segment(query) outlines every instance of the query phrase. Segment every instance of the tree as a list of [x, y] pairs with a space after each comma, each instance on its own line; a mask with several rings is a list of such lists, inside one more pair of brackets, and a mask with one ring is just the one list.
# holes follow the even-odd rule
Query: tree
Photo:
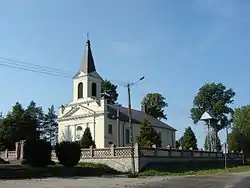
[[23, 116], [24, 121], [23, 124], [23, 129], [20, 131], [25, 131], [24, 136], [25, 134], [25, 140], [31, 139], [38, 139], [40, 136], [40, 129], [42, 122], [43, 124], [43, 119], [44, 115], [41, 107], [37, 107], [35, 102], [33, 101], [31, 101], [24, 113]]
[[217, 137], [215, 131], [212, 131], [209, 135], [210, 135], [210, 139], [208, 139], [208, 135], [206, 135], [205, 141], [204, 144], [204, 148], [205, 150], [209, 150], [211, 147], [211, 151], [221, 151], [222, 149], [221, 142], [218, 136]]
[[117, 85], [112, 84], [111, 81], [107, 80], [103, 80], [105, 81], [102, 84], [102, 96], [107, 99], [107, 103], [110, 104], [115, 104], [118, 98], [117, 87]]
[[211, 127], [217, 132], [230, 124], [230, 120], [227, 116], [233, 114], [233, 110], [229, 105], [233, 103], [233, 99], [235, 95], [235, 93], [232, 89], [228, 89], [221, 83], [208, 83], [206, 84], [200, 88], [198, 93], [195, 97], [193, 101], [193, 108], [189, 111], [191, 111], [191, 117], [194, 123], [197, 124], [201, 117], [203, 113], [207, 110], [211, 111], [220, 121], [220, 125], [216, 125], [216, 127]]
[[23, 108], [21, 104], [17, 102], [12, 108], [12, 109], [4, 118], [1, 123], [0, 132], [0, 145], [1, 149], [5, 149], [14, 150], [15, 148], [15, 142], [17, 142], [21, 140], [35, 139], [39, 137], [39, 131], [37, 130], [40, 123], [40, 117], [42, 113], [42, 109], [40, 107], [36, 107], [35, 103], [32, 100], [30, 104], [26, 109]]
[[150, 122], [146, 119], [145, 119], [140, 128], [140, 135], [136, 137], [136, 141], [138, 142], [139, 146], [144, 147], [153, 147], [151, 146], [156, 145], [156, 147], [161, 147], [162, 142], [160, 136], [155, 130]]
[[184, 133], [182, 137], [181, 137], [179, 141], [182, 148], [182, 149], [186, 149], [187, 150], [191, 148], [194, 148], [192, 149], [197, 150], [197, 140], [195, 135], [192, 129], [190, 128], [192, 127], [187, 127], [189, 128], [186, 128]]
[[246, 105], [235, 109], [234, 115], [233, 118], [233, 125], [232, 131], [229, 135], [228, 144], [230, 149], [233, 150], [243, 150], [244, 154], [246, 155], [250, 155], [250, 149], [249, 145], [250, 141], [250, 105]]
[[248, 137], [250, 137], [250, 105], [246, 105], [248, 106], [243, 106], [239, 108], [236, 108], [235, 111], [233, 118], [233, 122], [237, 130], [242, 134]]
[[180, 147], [180, 143], [177, 139], [176, 141], [176, 148], [179, 148]]
[[24, 121], [23, 117], [24, 111], [25, 111], [20, 103], [16, 102], [16, 104], [12, 107], [12, 111], [8, 113], [6, 117], [2, 120], [0, 130], [0, 145], [1, 149], [5, 149], [14, 150], [15, 148], [15, 142], [22, 140], [24, 137], [24, 131], [21, 131], [23, 126], [23, 121]]
[[161, 94], [157, 93], [148, 93], [143, 99], [141, 102], [145, 109], [145, 113], [149, 114], [149, 115], [158, 119], [163, 119], [167, 120], [166, 114], [164, 114], [164, 108], [168, 106], [167, 102], [165, 101], [166, 99]]
[[49, 141], [51, 145], [55, 145], [56, 141], [57, 143], [58, 129], [57, 116], [54, 107], [54, 105], [53, 105], [48, 109], [48, 113], [46, 115], [45, 113], [43, 124], [42, 122], [41, 134], [42, 132], [42, 137]]
[[230, 134], [229, 132], [228, 139], [228, 150], [231, 151], [241, 152], [243, 149], [247, 149], [248, 148], [247, 144], [248, 145], [250, 140], [245, 136], [239, 132], [236, 128], [233, 128], [232, 132]]
[[81, 148], [89, 148], [91, 146], [95, 147], [94, 148], [96, 147], [95, 143], [92, 138], [91, 132], [89, 127], [88, 126], [85, 130], [81, 140], [80, 139], [80, 144]]

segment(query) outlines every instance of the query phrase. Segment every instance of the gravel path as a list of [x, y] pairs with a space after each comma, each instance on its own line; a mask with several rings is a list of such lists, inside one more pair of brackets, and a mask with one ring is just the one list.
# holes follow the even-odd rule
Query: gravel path
[[0, 188], [161, 188], [165, 187], [176, 188], [250, 188], [250, 172], [245, 172], [243, 173], [219, 175], [196, 176], [176, 177], [159, 177], [137, 178], [138, 179], [120, 177], [84, 178], [53, 178], [43, 179], [21, 180], [0, 180]]

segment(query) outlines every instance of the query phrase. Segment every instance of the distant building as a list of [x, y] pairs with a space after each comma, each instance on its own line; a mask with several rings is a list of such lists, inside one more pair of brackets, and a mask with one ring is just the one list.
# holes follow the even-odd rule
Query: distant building
[[[128, 108], [121, 106], [107, 104], [107, 100], [101, 97], [101, 85], [103, 81], [102, 77], [97, 72], [92, 54], [89, 40], [87, 39], [85, 53], [79, 71], [73, 78], [73, 100], [71, 103], [63, 105], [59, 108], [58, 115], [58, 122], [59, 130], [58, 141], [60, 142], [65, 140], [74, 141], [80, 140], [86, 127], [90, 128], [93, 139], [96, 143], [96, 147], [101, 148], [108, 147], [112, 144], [119, 146], [128, 146], [130, 142], [129, 136], [130, 134], [128, 122]], [[148, 115], [144, 111], [132, 110], [132, 124], [134, 136], [139, 135], [140, 125], [146, 117], [152, 124], [156, 131], [160, 133], [163, 147], [169, 145], [173, 147], [175, 146], [175, 129], [159, 120]]]

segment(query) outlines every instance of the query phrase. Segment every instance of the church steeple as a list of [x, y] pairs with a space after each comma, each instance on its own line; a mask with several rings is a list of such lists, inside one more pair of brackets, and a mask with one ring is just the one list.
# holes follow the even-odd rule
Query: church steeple
[[85, 50], [85, 51], [82, 61], [81, 65], [80, 70], [81, 71], [84, 73], [88, 74], [89, 73], [96, 72], [96, 70], [93, 57], [92, 54], [90, 41], [88, 38], [86, 43]]
[[90, 45], [90, 40], [87, 38], [84, 55], [81, 63], [80, 70], [73, 78], [74, 85], [73, 98], [73, 102], [75, 102], [87, 100], [90, 98], [101, 98], [101, 88], [103, 80], [96, 70], [94, 61]]

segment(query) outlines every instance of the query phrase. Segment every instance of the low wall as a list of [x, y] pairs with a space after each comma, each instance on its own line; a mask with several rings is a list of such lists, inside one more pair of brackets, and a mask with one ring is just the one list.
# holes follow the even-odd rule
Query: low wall
[[[193, 150], [188, 150], [157, 148], [141, 148], [139, 150], [140, 158], [139, 162], [140, 170], [149, 169], [163, 169], [169, 171], [193, 170], [198, 169], [219, 168], [224, 165], [225, 155], [221, 152], [213, 152]], [[227, 153], [227, 160], [228, 166], [239, 165], [243, 163], [243, 155], [240, 153]]]
[[[188, 150], [160, 148], [139, 148], [137, 143], [134, 148], [134, 156], [135, 168], [137, 172], [141, 170], [150, 165], [158, 163], [165, 164], [175, 164], [179, 163], [180, 164], [194, 162], [198, 164], [212, 162], [216, 165], [219, 163], [223, 164], [224, 158], [224, 154], [221, 152], [212, 152], [204, 151]], [[119, 171], [126, 172], [131, 171], [132, 168], [131, 147], [116, 147], [112, 146], [109, 148], [103, 148], [93, 149], [92, 147], [89, 149], [82, 149], [82, 155], [80, 161], [82, 162], [86, 162], [101, 163]], [[242, 164], [243, 160], [243, 155], [240, 153], [228, 153], [227, 156], [228, 163]], [[52, 157], [54, 161], [58, 161], [53, 150]], [[223, 162], [216, 162], [221, 161]]]
[[6, 161], [12, 161], [17, 160], [17, 152], [15, 151], [10, 151], [6, 150], [4, 151], [0, 151], [0, 158], [4, 159]]
[[4, 159], [6, 161], [16, 161], [14, 160], [22, 159], [23, 157], [23, 146], [24, 142], [22, 141], [18, 142], [15, 145], [15, 151], [3, 150], [5, 151], [0, 151], [0, 158]]

